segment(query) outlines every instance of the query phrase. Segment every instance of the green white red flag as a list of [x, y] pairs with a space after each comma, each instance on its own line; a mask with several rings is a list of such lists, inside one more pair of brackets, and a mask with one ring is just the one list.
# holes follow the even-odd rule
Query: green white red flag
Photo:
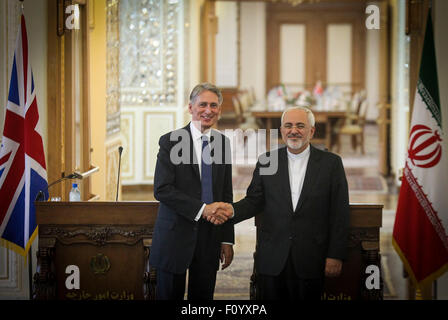
[[440, 105], [436, 61], [431, 13], [428, 13], [427, 25], [424, 45], [409, 134], [408, 153], [402, 179], [393, 233], [393, 245], [401, 258], [407, 271], [417, 288], [434, 280], [448, 270], [448, 156], [442, 128], [442, 111]]

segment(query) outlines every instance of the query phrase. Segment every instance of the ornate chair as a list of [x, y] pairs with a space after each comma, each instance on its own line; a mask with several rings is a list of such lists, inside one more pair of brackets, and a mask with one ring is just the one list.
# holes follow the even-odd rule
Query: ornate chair
[[353, 150], [354, 148], [355, 152], [359, 144], [362, 154], [365, 154], [364, 139], [364, 128], [366, 120], [366, 116], [368, 107], [368, 101], [364, 98], [359, 105], [358, 114], [352, 114], [348, 116], [344, 124], [335, 128], [337, 151], [339, 154], [341, 146], [341, 136], [346, 135], [351, 136], [352, 144]]
[[256, 130], [259, 129], [255, 119], [252, 115], [250, 109], [251, 105], [250, 104], [250, 98], [247, 92], [232, 97], [232, 100], [239, 128], [243, 130], [250, 129]]

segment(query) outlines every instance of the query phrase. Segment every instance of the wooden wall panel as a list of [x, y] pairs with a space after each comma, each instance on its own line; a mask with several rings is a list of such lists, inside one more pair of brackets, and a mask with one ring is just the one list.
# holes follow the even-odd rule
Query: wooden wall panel
[[329, 23], [349, 23], [353, 25], [352, 72], [352, 92], [365, 88], [365, 48], [366, 44], [365, 25], [365, 1], [345, 1], [333, 2], [323, 1], [316, 4], [304, 4], [295, 7], [285, 4], [267, 4], [266, 9], [266, 92], [280, 83], [280, 43], [280, 24], [306, 24], [306, 57], [305, 88], [311, 91], [317, 80], [321, 80], [325, 85], [327, 74], [326, 55], [327, 47], [326, 29]]

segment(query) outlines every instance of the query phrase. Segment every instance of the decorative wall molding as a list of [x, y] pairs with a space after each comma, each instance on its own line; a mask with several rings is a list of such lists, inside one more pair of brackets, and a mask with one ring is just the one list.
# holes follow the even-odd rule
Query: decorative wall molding
[[120, 132], [120, 66], [119, 59], [120, 49], [119, 0], [107, 0], [106, 29], [107, 52], [106, 57], [106, 105], [107, 115], [106, 130], [107, 136]]
[[120, 36], [119, 49], [120, 61], [119, 74], [121, 118], [121, 127], [124, 151], [122, 162], [122, 176], [123, 185], [142, 184], [152, 184], [158, 147], [158, 140], [161, 135], [180, 126], [183, 122], [186, 96], [185, 91], [188, 67], [184, 52], [187, 45], [184, 38], [189, 30], [188, 19], [184, 13], [188, 8], [188, 1], [171, 1], [155, 0], [151, 1], [137, 0], [120, 0], [119, 5], [119, 32]]
[[121, 123], [123, 142], [124, 152], [123, 150], [122, 158], [121, 177], [123, 181], [127, 180], [131, 180], [135, 178], [134, 164], [135, 162], [135, 136], [135, 114], [131, 112], [123, 112], [121, 116]]
[[119, 139], [107, 142], [106, 149], [106, 200], [115, 200], [116, 198], [117, 187], [118, 175], [118, 171], [119, 155], [118, 148], [122, 145], [122, 141]]
[[143, 164], [144, 166], [144, 179], [147, 181], [153, 182], [157, 155], [159, 148], [158, 142], [160, 135], [171, 131], [175, 129], [176, 121], [176, 113], [150, 112], [144, 112], [143, 117], [145, 131], [144, 132], [144, 141], [143, 143], [144, 151], [143, 155], [145, 160]]

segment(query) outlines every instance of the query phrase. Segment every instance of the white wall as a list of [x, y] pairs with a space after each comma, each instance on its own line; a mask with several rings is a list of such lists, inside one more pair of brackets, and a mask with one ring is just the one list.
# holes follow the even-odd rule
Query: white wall
[[303, 90], [303, 85], [305, 82], [305, 61], [306, 43], [305, 39], [306, 31], [306, 24], [284, 24], [280, 26], [280, 82], [289, 86], [299, 84], [299, 88], [296, 90]]
[[266, 82], [265, 67], [266, 47], [265, 34], [266, 30], [265, 19], [265, 2], [241, 2], [241, 47], [240, 60], [241, 68], [241, 78], [240, 87], [244, 89], [252, 87], [254, 88], [257, 99], [264, 99], [266, 95], [265, 82]]
[[327, 46], [326, 50], [327, 64], [327, 83], [332, 84], [338, 84], [337, 86], [341, 92], [346, 92], [351, 91], [351, 86], [348, 84], [352, 83], [352, 53], [353, 39], [352, 35], [353, 29], [350, 23], [327, 24]]
[[238, 87], [238, 67], [237, 24], [237, 2], [231, 2], [217, 1], [216, 4], [215, 11], [218, 18], [218, 31], [216, 35], [215, 52], [216, 52], [215, 81], [218, 87]]

